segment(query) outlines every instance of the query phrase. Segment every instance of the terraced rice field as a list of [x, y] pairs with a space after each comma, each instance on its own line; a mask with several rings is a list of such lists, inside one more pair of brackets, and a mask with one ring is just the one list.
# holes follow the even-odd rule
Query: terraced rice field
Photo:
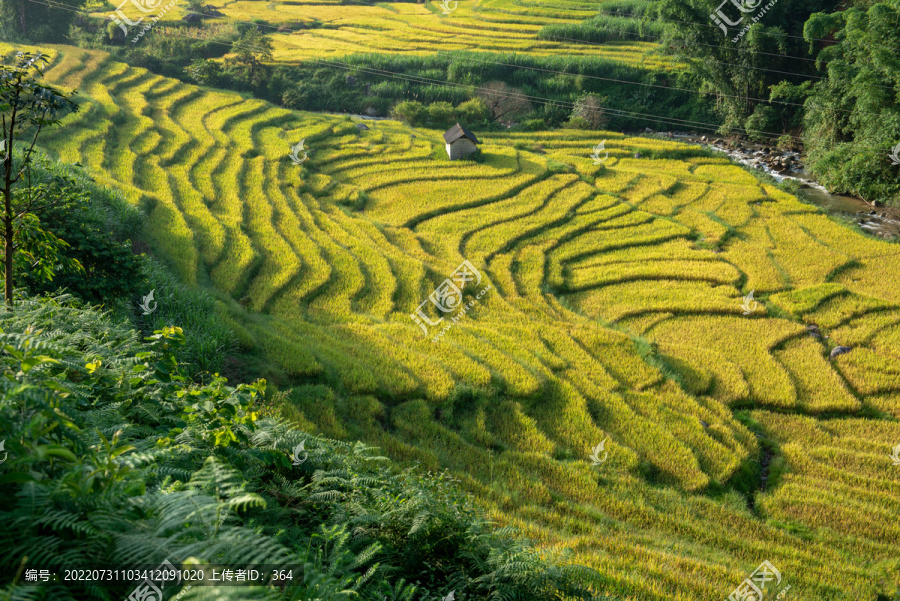
[[[272, 34], [274, 60], [289, 63], [310, 59], [335, 59], [352, 54], [377, 53], [430, 54], [457, 50], [563, 56], [594, 56], [649, 69], [673, 69], [672, 59], [657, 53], [654, 40], [637, 37], [601, 44], [586, 44], [568, 40], [540, 40], [537, 35], [542, 26], [579, 22], [596, 14], [597, 4], [572, 0], [561, 0], [553, 4], [512, 2], [508, 0], [450, 0], [451, 13], [445, 14], [440, 4], [431, 0], [424, 4], [408, 2], [375, 3], [362, 0], [343, 3], [338, 0], [298, 0], [267, 2], [247, 0], [228, 0], [218, 7], [225, 17], [209, 20], [211, 24], [261, 19], [267, 23], [266, 32]], [[179, 5], [168, 12], [166, 19], [177, 19], [186, 14], [186, 5]], [[132, 8], [132, 19], [140, 16], [136, 8]], [[164, 35], [160, 29], [148, 35]], [[106, 18], [104, 13], [96, 13], [97, 18]], [[282, 26], [286, 31], [276, 32]]]
[[[447, 161], [440, 133], [382, 121], [363, 129], [348, 119], [287, 111], [231, 93], [206, 91], [113, 62], [104, 54], [61, 46], [48, 80], [79, 91], [82, 108], [44, 141], [64, 161], [77, 162], [145, 208], [154, 248], [186, 280], [216, 291], [224, 318], [296, 378], [324, 378], [338, 393], [308, 384], [291, 393], [298, 417], [310, 430], [368, 441], [398, 461], [451, 470], [497, 520], [519, 527], [548, 548], [572, 548], [572, 561], [592, 566], [608, 577], [609, 593], [628, 600], [723, 599], [766, 558], [779, 569], [797, 601], [889, 599], [896, 585], [900, 472], [887, 455], [900, 440], [900, 246], [860, 235], [728, 162], [672, 141], [574, 132], [483, 135], [483, 163]], [[487, 285], [491, 288], [436, 342], [431, 341], [452, 315], [425, 334], [409, 316], [425, 301], [430, 321], [442, 315], [426, 299], [465, 260], [478, 270], [482, 282], [462, 289], [467, 304]], [[768, 485], [745, 496], [734, 485], [765, 454], [759, 440], [772, 441]], [[310, 154], [300, 167], [287, 158], [291, 146], [303, 139]], [[609, 157], [597, 166], [588, 154], [605, 137]], [[602, 440], [609, 459], [594, 467], [587, 455]], [[746, 315], [741, 298], [753, 289], [759, 303]], [[854, 350], [830, 360], [827, 353], [838, 343]], [[805, 333], [808, 324], [820, 326], [824, 343]]]

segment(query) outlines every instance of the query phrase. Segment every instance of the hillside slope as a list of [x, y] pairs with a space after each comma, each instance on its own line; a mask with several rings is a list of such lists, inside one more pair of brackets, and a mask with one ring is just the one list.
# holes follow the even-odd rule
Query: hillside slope
[[[724, 160], [675, 142], [584, 132], [484, 135], [482, 163], [446, 161], [440, 132], [410, 129], [386, 120], [363, 129], [347, 119], [287, 111], [233, 94], [201, 89], [111, 61], [104, 53], [61, 47], [47, 80], [79, 91], [82, 110], [45, 138], [46, 147], [65, 161], [82, 163], [100, 181], [119, 187], [148, 212], [148, 234], [182, 279], [217, 291], [225, 318], [300, 383], [291, 397], [302, 420], [333, 437], [360, 437], [395, 459], [453, 470], [500, 520], [515, 524], [548, 546], [572, 547], [575, 561], [600, 569], [620, 598], [649, 600], [723, 598], [766, 558], [782, 572], [793, 600], [874, 599], [894, 587], [900, 474], [887, 455], [900, 440], [900, 285], [900, 246], [861, 236]], [[462, 289], [471, 310], [435, 342], [431, 341], [455, 313], [439, 313], [427, 298], [466, 260], [482, 279]], [[429, 319], [447, 318], [425, 334], [409, 316], [422, 305]], [[296, 166], [286, 155], [302, 138], [309, 159]], [[599, 166], [590, 157], [591, 149], [604, 138], [610, 155]], [[603, 440], [609, 459], [593, 467], [588, 453]], [[838, 343], [854, 350], [829, 361], [827, 352]], [[828, 345], [808, 335], [807, 324], [820, 327]], [[752, 289], [761, 305], [743, 305], [742, 297]], [[756, 492], [762, 458], [767, 488]]]
[[[290, 63], [306, 60], [332, 60], [360, 53], [384, 53], [394, 55], [418, 55], [459, 50], [567, 57], [590, 56], [652, 69], [672, 69], [675, 65], [674, 60], [657, 52], [656, 36], [609, 31], [610, 42], [602, 44], [575, 44], [564, 36], [552, 40], [538, 34], [547, 25], [576, 24], [596, 14], [596, 5], [578, 0], [557, 1], [553, 5], [492, 0], [488, 2], [448, 0], [445, 11], [442, 3], [388, 2], [373, 3], [362, 0], [296, 0], [260, 3], [247, 0], [230, 0], [219, 7], [221, 16], [208, 18], [206, 22], [212, 25], [252, 21], [272, 36], [274, 61]], [[168, 16], [172, 24], [189, 11], [187, 5], [175, 5]], [[164, 26], [149, 30], [148, 35], [170, 35]], [[137, 7], [124, 8], [128, 16], [135, 19], [141, 15]], [[105, 20], [107, 13], [97, 12], [93, 15]]]

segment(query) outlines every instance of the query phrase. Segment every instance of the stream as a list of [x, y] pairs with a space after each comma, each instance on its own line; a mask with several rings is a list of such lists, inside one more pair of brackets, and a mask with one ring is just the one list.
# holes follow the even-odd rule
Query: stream
[[864, 200], [855, 197], [833, 194], [817, 182], [806, 172], [799, 153], [791, 151], [782, 151], [744, 140], [729, 143], [722, 139], [678, 133], [668, 133], [663, 136], [723, 152], [736, 162], [767, 173], [777, 181], [792, 180], [796, 181], [800, 187], [796, 194], [802, 199], [821, 207], [830, 213], [841, 215], [853, 220], [865, 231], [875, 236], [887, 239], [900, 239], [900, 209], [882, 206], [878, 203], [871, 204]]

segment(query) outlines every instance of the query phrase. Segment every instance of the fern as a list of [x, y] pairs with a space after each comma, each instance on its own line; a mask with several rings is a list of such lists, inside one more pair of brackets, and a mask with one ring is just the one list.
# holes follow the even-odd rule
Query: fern
[[[285, 588], [196, 586], [184, 591], [180, 601], [235, 600], [407, 601], [438, 598], [455, 589], [461, 598], [534, 600], [587, 599], [605, 585], [594, 571], [539, 554], [508, 530], [495, 531], [474, 509], [447, 474], [395, 473], [373, 446], [312, 436], [278, 417], [258, 418], [254, 406], [264, 392], [264, 382], [231, 387], [218, 375], [195, 380], [176, 359], [185, 338], [176, 327], [157, 332], [141, 344], [134, 332], [95, 309], [78, 306], [67, 296], [41, 300], [25, 298], [14, 312], [0, 318], [0, 440], [5, 440], [10, 457], [4, 466], [0, 499], [0, 564], [28, 568], [159, 565], [162, 561], [244, 565], [302, 565], [296, 584]], [[0, 601], [89, 599], [119, 601], [129, 593], [95, 583], [72, 586], [23, 586], [21, 572], [0, 574]], [[302, 441], [308, 456], [301, 466], [294, 466], [288, 454]]]

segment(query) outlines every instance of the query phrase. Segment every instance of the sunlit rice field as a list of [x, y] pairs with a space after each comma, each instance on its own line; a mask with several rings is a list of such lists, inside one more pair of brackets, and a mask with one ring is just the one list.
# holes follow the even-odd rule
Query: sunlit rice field
[[[460, 50], [561, 57], [574, 56], [597, 57], [653, 70], [677, 68], [672, 59], [659, 53], [654, 39], [631, 36], [601, 44], [592, 44], [563, 39], [538, 39], [538, 30], [547, 25], [577, 23], [596, 14], [597, 7], [579, 2], [563, 2], [552, 5], [515, 3], [508, 0], [485, 2], [470, 0], [450, 0], [448, 7], [456, 7], [446, 14], [441, 4], [430, 0], [426, 3], [398, 2], [393, 3], [317, 1], [256, 2], [249, 0], [233, 0], [217, 8], [225, 16], [206, 20], [212, 27], [234, 21], [258, 23], [267, 34], [271, 34], [276, 62], [292, 63], [313, 59], [332, 60], [353, 54], [376, 53], [423, 55]], [[165, 22], [174, 24], [187, 13], [187, 5], [177, 4], [165, 14]], [[133, 19], [141, 16], [135, 7], [122, 9]], [[148, 31], [147, 35], [168, 35], [161, 26]], [[106, 19], [106, 13], [95, 13], [96, 18]]]
[[[399, 462], [451, 470], [496, 520], [517, 526], [548, 548], [572, 548], [571, 561], [594, 567], [608, 579], [608, 593], [627, 600], [725, 599], [764, 559], [777, 566], [796, 601], [889, 599], [896, 581], [900, 472], [888, 455], [900, 437], [900, 246], [860, 234], [732, 164], [675, 141], [602, 132], [480, 134], [484, 162], [448, 161], [440, 131], [415, 130], [393, 121], [368, 122], [366, 130], [350, 119], [288, 111], [229, 92], [203, 90], [114, 62], [102, 53], [60, 46], [48, 81], [79, 91], [81, 109], [44, 137], [47, 148], [64, 161], [81, 163], [99, 181], [117, 187], [144, 210], [153, 247], [185, 281], [206, 287], [219, 297], [221, 316], [296, 380], [320, 378], [340, 392], [340, 402], [323, 402], [316, 386], [298, 386], [290, 395], [292, 415], [313, 432], [365, 440]], [[431, 26], [408, 25], [424, 7], [406, 3], [401, 11], [316, 3], [309, 8], [339, 20], [380, 10], [426, 37], [431, 28], [461, 27], [472, 14], [510, 5], [498, 1], [469, 6], [461, 0], [458, 15], [431, 18]], [[469, 311], [455, 322], [427, 299], [466, 260], [482, 278], [461, 289]], [[523, 4], [507, 14], [524, 37], [534, 6]], [[766, 452], [777, 458], [762, 490], [758, 463]], [[444, 320], [424, 332], [410, 317], [421, 306], [429, 321]], [[308, 160], [294, 165], [287, 153], [303, 138]], [[593, 466], [588, 453], [603, 440], [609, 459]], [[589, 6], [571, 1], [557, 10], [575, 17]], [[589, 155], [602, 139], [609, 154], [599, 165]], [[296, 49], [324, 41], [304, 31]], [[836, 345], [852, 346], [851, 352], [829, 359]], [[273, 5], [286, 15], [307, 5]], [[811, 323], [821, 328], [823, 340], [808, 335]], [[226, 7], [245, 15], [244, 1]]]

